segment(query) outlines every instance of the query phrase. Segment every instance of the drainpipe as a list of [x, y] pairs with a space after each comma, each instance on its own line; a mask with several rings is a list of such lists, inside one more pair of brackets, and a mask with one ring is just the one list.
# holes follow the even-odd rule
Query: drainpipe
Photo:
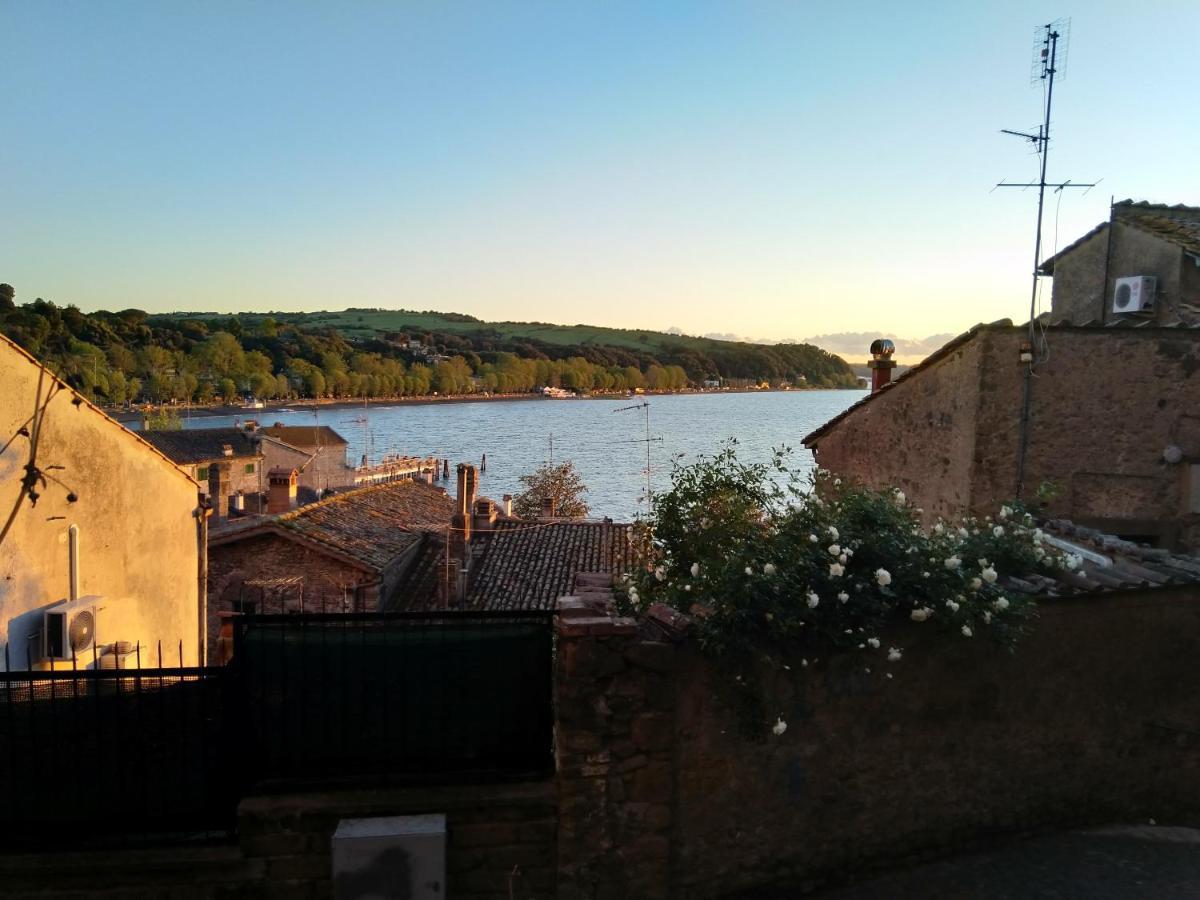
[[197, 523], [198, 579], [198, 629], [197, 633], [198, 665], [202, 667], [206, 664], [207, 620], [207, 548], [208, 518], [213, 510], [206, 502], [202, 493], [199, 497], [199, 506], [193, 513]]
[[69, 540], [69, 599], [72, 603], [79, 598], [79, 526], [73, 523], [69, 528], [68, 534]]

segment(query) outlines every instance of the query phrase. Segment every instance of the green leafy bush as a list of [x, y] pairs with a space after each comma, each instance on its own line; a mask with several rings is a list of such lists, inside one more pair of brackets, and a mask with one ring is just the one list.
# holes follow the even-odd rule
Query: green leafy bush
[[[742, 695], [760, 690], [759, 666], [778, 667], [837, 652], [857, 651], [880, 678], [903, 659], [904, 648], [886, 645], [880, 634], [889, 623], [907, 619], [924, 624], [957, 641], [991, 638], [1011, 647], [1035, 611], [1029, 595], [1004, 591], [999, 579], [1079, 564], [1046, 548], [1031, 515], [1018, 505], [1002, 507], [995, 519], [936, 522], [927, 530], [921, 526], [921, 515], [899, 491], [879, 492], [852, 485], [821, 471], [809, 481], [788, 467], [788, 450], [778, 450], [770, 464], [743, 464], [733, 443], [716, 455], [685, 466], [676, 461], [670, 490], [656, 496], [652, 516], [642, 526], [636, 570], [627, 577], [621, 596], [625, 611], [634, 613], [658, 601], [697, 618], [696, 634], [705, 650], [720, 657]], [[761, 698], [743, 696], [739, 703], [751, 727], [764, 728]]]

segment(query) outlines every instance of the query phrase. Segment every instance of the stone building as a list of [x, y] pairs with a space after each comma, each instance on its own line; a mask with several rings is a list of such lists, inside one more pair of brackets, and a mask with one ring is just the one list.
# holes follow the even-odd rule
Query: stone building
[[875, 488], [900, 487], [927, 517], [991, 514], [1014, 497], [1043, 505], [1045, 512], [1114, 534], [1167, 547], [1200, 548], [1200, 329], [1166, 327], [1125, 319], [1103, 327], [1048, 326], [1045, 333], [1048, 353], [1029, 380], [1028, 418], [1023, 413], [1028, 332], [1007, 321], [978, 326], [956, 338], [890, 384], [873, 393], [804, 438], [820, 466]]
[[1077, 324], [1106, 323], [1125, 314], [1115, 304], [1119, 279], [1146, 275], [1155, 278], [1151, 309], [1137, 314], [1144, 320], [1160, 324], [1200, 324], [1200, 208], [1180, 205], [1170, 206], [1127, 200], [1113, 204], [1110, 218], [1041, 264], [1040, 273], [1054, 276], [1051, 321]]
[[[77, 667], [135, 664], [136, 654], [124, 654], [125, 644], [142, 647], [144, 663], [160, 642], [187, 666], [204, 660], [203, 621], [207, 518], [193, 478], [144, 439], [115, 422], [51, 374], [15, 344], [0, 335], [0, 511], [0, 665], [70, 668], [73, 647]], [[74, 601], [63, 617], [46, 618], [46, 611]]]
[[263, 456], [257, 440], [244, 429], [230, 427], [141, 432], [141, 436], [193, 477], [212, 507], [214, 516], [220, 519], [228, 516], [230, 508], [243, 509], [250, 497], [250, 506], [257, 511], [257, 496], [266, 490]]
[[212, 533], [209, 543], [209, 635], [214, 642], [219, 632], [221, 614], [235, 612], [374, 611], [386, 608], [399, 580], [416, 557], [426, 532], [444, 532], [453, 512], [453, 504], [442, 490], [417, 481], [405, 480], [349, 491], [277, 516], [256, 518], [232, 523]]
[[326, 491], [350, 488], [354, 485], [354, 469], [347, 461], [348, 441], [329, 426], [289, 426], [276, 423], [272, 426], [256, 430], [266, 468], [295, 468], [299, 473], [300, 496], [302, 500], [320, 498]]

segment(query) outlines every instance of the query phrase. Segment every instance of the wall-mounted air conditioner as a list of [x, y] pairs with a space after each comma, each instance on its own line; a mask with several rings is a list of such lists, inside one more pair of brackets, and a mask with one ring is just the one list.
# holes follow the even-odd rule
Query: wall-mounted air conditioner
[[42, 634], [42, 656], [48, 660], [68, 660], [90, 654], [96, 641], [98, 613], [103, 597], [90, 594], [75, 601], [61, 603], [44, 611]]
[[1112, 305], [1112, 313], [1117, 314], [1144, 313], [1153, 312], [1156, 289], [1156, 276], [1130, 276], [1116, 279]]

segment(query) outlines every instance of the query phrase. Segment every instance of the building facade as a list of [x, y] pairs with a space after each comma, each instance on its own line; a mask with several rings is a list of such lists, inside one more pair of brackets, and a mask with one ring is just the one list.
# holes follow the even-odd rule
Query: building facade
[[254, 436], [243, 429], [231, 428], [204, 428], [142, 432], [141, 436], [190, 475], [212, 508], [214, 517], [221, 519], [248, 505], [257, 511], [257, 497], [266, 490], [265, 471], [262, 452]]
[[347, 461], [348, 441], [329, 426], [289, 426], [276, 423], [269, 427], [259, 429], [256, 434], [262, 439], [261, 448], [267, 469], [278, 468], [295, 468], [299, 473], [299, 487], [302, 500], [319, 498], [327, 491], [343, 490], [354, 486], [355, 469]]
[[994, 514], [1000, 505], [1017, 497], [1042, 507], [1047, 515], [1060, 516], [1109, 533], [1165, 547], [1195, 550], [1200, 546], [1200, 328], [1050, 326], [1046, 332], [1048, 355], [1029, 382], [1028, 416], [1023, 415], [1026, 365], [1021, 358], [1029, 333], [1006, 322], [977, 327], [955, 339], [902, 376], [804, 438], [820, 466], [879, 490], [899, 486], [928, 518]]
[[1127, 200], [1113, 204], [1109, 221], [1101, 224], [1042, 264], [1040, 273], [1053, 276], [1051, 322], [1077, 324], [1106, 323], [1123, 315], [1116, 301], [1118, 279], [1147, 275], [1155, 279], [1150, 309], [1138, 314], [1141, 319], [1159, 324], [1200, 324], [1200, 207], [1167, 206]]
[[[53, 376], [16, 345], [0, 335], [0, 427], [5, 443], [0, 454], [0, 611], [0, 662], [14, 669], [71, 667], [72, 646], [78, 668], [110, 664], [133, 665], [131, 656], [121, 651], [140, 644], [144, 665], [155, 655], [159, 642], [186, 665], [196, 665], [204, 658], [203, 617], [207, 519], [193, 478], [140, 437], [121, 426]], [[68, 635], [43, 631], [47, 610], [76, 598], [67, 625], [77, 624]], [[47, 658], [47, 640], [56, 659]]]

